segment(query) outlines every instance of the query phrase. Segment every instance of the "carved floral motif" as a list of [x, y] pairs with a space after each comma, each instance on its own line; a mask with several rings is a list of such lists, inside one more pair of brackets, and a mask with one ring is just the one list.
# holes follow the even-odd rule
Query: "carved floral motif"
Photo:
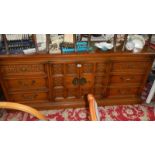
[[29, 72], [43, 72], [44, 70], [44, 69], [43, 65], [6, 65], [8, 66], [3, 66], [0, 68], [2, 73], [6, 73], [4, 74], [10, 73], [14, 73]]
[[94, 71], [94, 64], [89, 63], [87, 64], [83, 64], [83, 72], [86, 73], [93, 73]]
[[96, 72], [103, 73], [104, 73], [106, 69], [105, 64], [101, 63], [98, 63], [96, 66]]
[[53, 64], [53, 74], [63, 74], [63, 64]]
[[57, 78], [53, 78], [53, 82], [54, 86], [63, 86], [63, 78], [61, 77], [55, 77]]
[[66, 74], [75, 74], [77, 72], [77, 68], [76, 64], [66, 64]]

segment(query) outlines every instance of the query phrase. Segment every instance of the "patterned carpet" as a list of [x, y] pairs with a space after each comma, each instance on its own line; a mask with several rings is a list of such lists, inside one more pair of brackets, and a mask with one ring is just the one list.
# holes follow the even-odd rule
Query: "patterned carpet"
[[[99, 112], [100, 118], [103, 122], [105, 120], [108, 121], [141, 121], [151, 121], [155, 120], [155, 107], [146, 105], [122, 105], [120, 106], [111, 106], [99, 107]], [[49, 120], [54, 121], [88, 121], [89, 119], [89, 113], [88, 109], [84, 108], [78, 108], [76, 109], [71, 109], [53, 110], [41, 111]], [[9, 113], [5, 112], [1, 118], [0, 119], [0, 120], [9, 121], [33, 121], [38, 120], [34, 117], [26, 113], [20, 112], [11, 112]]]
[[[100, 119], [103, 121], [154, 121], [155, 119], [155, 107], [154, 105], [150, 106], [152, 105], [140, 104], [142, 105], [127, 105], [111, 106], [99, 107], [99, 111]], [[84, 108], [78, 108], [76, 109], [67, 109], [55, 110], [51, 110], [41, 111], [49, 120], [54, 121], [88, 121], [90, 116], [89, 117], [89, 113], [88, 109]], [[20, 112], [11, 112], [5, 111], [0, 119], [0, 120], [5, 121], [33, 121], [37, 120], [36, 118], [26, 113]], [[142, 94], [142, 98], [145, 103], [146, 98], [151, 87], [151, 83], [150, 85], [149, 83]], [[155, 98], [152, 100], [155, 101]]]

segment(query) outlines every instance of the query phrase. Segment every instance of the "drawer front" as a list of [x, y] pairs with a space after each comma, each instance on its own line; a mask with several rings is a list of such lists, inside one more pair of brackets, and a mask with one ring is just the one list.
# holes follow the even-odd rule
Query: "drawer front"
[[47, 87], [47, 80], [44, 78], [39, 79], [41, 78], [28, 79], [28, 78], [26, 79], [6, 79], [4, 80], [7, 87], [10, 91], [20, 90], [33, 89], [46, 89]]
[[124, 71], [122, 72], [133, 70], [131, 71], [135, 70], [138, 70], [142, 72], [144, 72], [147, 68], [150, 63], [151, 62], [117, 62], [119, 63], [114, 63], [112, 69], [112, 71], [116, 72], [119, 71]]
[[118, 97], [133, 96], [137, 96], [138, 94], [138, 92], [139, 88], [137, 87], [132, 87], [130, 88], [109, 88], [107, 93], [107, 97]]
[[114, 83], [126, 84], [131, 83], [142, 83], [143, 81], [144, 76], [142, 75], [112, 75], [110, 78], [110, 82], [111, 84]]
[[10, 64], [12, 65], [8, 65], [0, 66], [1, 73], [4, 75], [11, 74], [21, 74], [30, 73], [28, 74], [33, 73], [31, 74], [38, 73], [43, 73], [45, 72], [44, 67], [44, 65], [40, 64], [16, 64], [18, 65]]
[[16, 102], [18, 102], [22, 101], [20, 102], [25, 101], [30, 101], [29, 103], [31, 104], [31, 101], [36, 101], [36, 102], [39, 101], [48, 101], [48, 93], [46, 92], [31, 92], [29, 93], [13, 93], [9, 95], [12, 100]]

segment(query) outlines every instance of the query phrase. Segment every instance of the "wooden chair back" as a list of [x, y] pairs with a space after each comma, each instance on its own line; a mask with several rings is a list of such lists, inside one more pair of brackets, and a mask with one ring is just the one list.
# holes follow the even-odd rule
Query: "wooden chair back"
[[40, 120], [45, 120], [43, 121], [47, 120], [47, 118], [37, 110], [33, 108], [26, 105], [21, 104], [12, 102], [0, 102], [0, 108], [2, 109], [6, 108], [4, 109], [11, 109], [18, 110], [29, 113], [30, 114], [31, 114]]
[[100, 120], [99, 115], [97, 103], [93, 95], [92, 94], [88, 94], [87, 98], [88, 100], [89, 105], [90, 117], [91, 121], [99, 121]]

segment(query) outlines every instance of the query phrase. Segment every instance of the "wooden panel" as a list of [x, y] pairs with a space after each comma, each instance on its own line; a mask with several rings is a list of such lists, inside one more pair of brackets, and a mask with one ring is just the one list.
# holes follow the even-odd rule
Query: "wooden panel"
[[44, 66], [40, 64], [13, 64], [11, 65], [6, 65], [0, 66], [1, 73], [4, 75], [9, 74], [24, 74], [28, 73], [29, 74], [40, 73], [44, 73]]
[[102, 62], [103, 63], [100, 62], [98, 63], [96, 63], [96, 76], [104, 76], [102, 75], [106, 74], [107, 68], [107, 64]]
[[47, 82], [46, 84], [47, 79], [43, 78], [35, 78], [31, 79], [27, 78], [26, 80], [24, 79], [5, 79], [4, 81], [5, 85], [7, 85], [8, 90], [13, 91], [20, 90], [35, 89], [46, 89], [47, 87]]
[[82, 97], [88, 94], [89, 93], [93, 93], [94, 82], [94, 78], [95, 74], [94, 75], [95, 71], [95, 63], [93, 62], [81, 62], [82, 65], [80, 69], [80, 79], [79, 77], [80, 83], [80, 90], [79, 94], [80, 92], [80, 97]]
[[20, 103], [22, 101], [31, 101], [29, 102], [34, 101], [48, 101], [48, 93], [46, 92], [26, 92], [22, 93], [15, 93], [9, 94], [10, 97], [12, 101], [19, 102]]
[[64, 87], [60, 88], [55, 88], [53, 89], [53, 93], [54, 101], [56, 101], [59, 100], [57, 101], [65, 99], [64, 94], [64, 89], [65, 91]]
[[53, 70], [52, 74], [55, 75], [64, 74], [63, 70], [64, 72], [63, 68], [64, 68], [63, 64], [59, 63], [61, 64], [53, 64], [52, 67], [52, 72]]
[[84, 63], [82, 64], [82, 68], [81, 69], [83, 74], [94, 73], [94, 65], [95, 64], [91, 63], [87, 62], [89, 63]]
[[53, 77], [52, 81], [53, 79], [53, 85], [54, 89], [56, 87], [64, 87], [64, 77], [62, 76], [58, 77]]
[[51, 68], [52, 72], [51, 72], [53, 87], [52, 85], [53, 99], [54, 101], [69, 100], [74, 98], [78, 98], [79, 96], [79, 85], [78, 83], [76, 84], [73, 82], [75, 78], [79, 79], [79, 70], [76, 63], [72, 62], [66, 62], [68, 63], [52, 64], [51, 63]]
[[[80, 78], [81, 82], [80, 86], [83, 88], [90, 88], [94, 87], [94, 74], [83, 74]], [[86, 80], [84, 84], [82, 81], [84, 78]]]
[[127, 83], [125, 84], [136, 83], [142, 83], [143, 79], [143, 75], [114, 75], [110, 77], [110, 81], [111, 85], [113, 83], [118, 83], [122, 84]]
[[66, 89], [67, 93], [66, 91], [67, 95], [66, 94], [67, 98], [68, 99], [74, 99], [79, 98], [79, 88], [68, 88]]
[[137, 87], [129, 87], [131, 88], [127, 87], [129, 88], [125, 87], [127, 88], [123, 87], [121, 88], [108, 88], [107, 98], [108, 97], [120, 97], [124, 96], [122, 97], [129, 96], [137, 96], [138, 94], [138, 92], [139, 88]]
[[149, 64], [149, 62], [131, 62], [125, 61], [127, 62], [116, 62], [113, 64], [112, 71], [125, 71], [123, 72], [127, 71], [125, 72], [132, 71], [133, 73], [134, 70], [138, 70], [142, 72], [144, 72]]

